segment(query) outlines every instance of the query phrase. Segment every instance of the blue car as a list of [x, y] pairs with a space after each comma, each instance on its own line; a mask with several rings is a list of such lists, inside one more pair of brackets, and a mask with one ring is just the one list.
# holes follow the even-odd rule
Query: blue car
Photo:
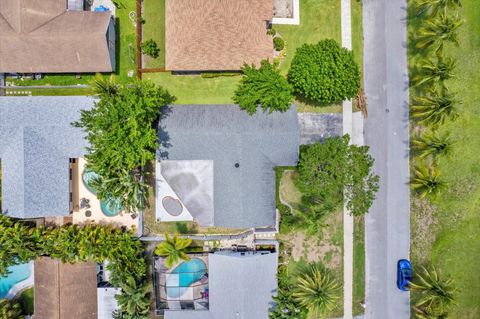
[[408, 285], [412, 280], [412, 273], [413, 275], [412, 267], [410, 261], [409, 261], [405, 259], [402, 259], [398, 261], [397, 266], [397, 286], [400, 290], [404, 291], [408, 291]]

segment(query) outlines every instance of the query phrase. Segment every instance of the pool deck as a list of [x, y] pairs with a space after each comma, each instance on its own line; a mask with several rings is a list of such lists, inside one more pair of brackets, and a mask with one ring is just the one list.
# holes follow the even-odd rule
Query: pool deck
[[[73, 215], [73, 224], [77, 224], [82, 225], [92, 223], [103, 225], [111, 225], [115, 227], [120, 227], [124, 226], [130, 229], [138, 229], [139, 221], [139, 213], [136, 213], [137, 217], [133, 219], [131, 215], [121, 212], [118, 215], [110, 217], [105, 215], [102, 211], [100, 202], [96, 196], [89, 190], [83, 182], [82, 175], [85, 168], [86, 161], [82, 158], [78, 158], [78, 165], [73, 173], [73, 181], [78, 187], [78, 196], [73, 196], [80, 201], [74, 204]], [[83, 207], [79, 203], [85, 198], [89, 203], [90, 207]], [[86, 211], [91, 210], [91, 217], [86, 217]]]

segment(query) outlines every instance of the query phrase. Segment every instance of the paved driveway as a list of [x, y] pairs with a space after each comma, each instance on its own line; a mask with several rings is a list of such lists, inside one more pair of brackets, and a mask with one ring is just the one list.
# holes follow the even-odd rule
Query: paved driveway
[[363, 0], [365, 90], [366, 91], [369, 117], [365, 120], [365, 143], [370, 146], [371, 152], [375, 159], [375, 170], [380, 176], [380, 189], [375, 202], [366, 218], [366, 319], [410, 319], [409, 294], [396, 289], [396, 264], [399, 258], [409, 258], [409, 171], [408, 84], [406, 50], [406, 0]]
[[322, 141], [329, 137], [342, 135], [342, 113], [299, 113], [298, 115], [301, 133], [300, 143], [303, 145], [306, 144], [311, 144], [317, 141]]

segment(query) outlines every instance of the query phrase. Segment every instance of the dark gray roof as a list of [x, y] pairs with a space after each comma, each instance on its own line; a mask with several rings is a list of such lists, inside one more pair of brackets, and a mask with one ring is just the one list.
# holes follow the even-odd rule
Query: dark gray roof
[[[275, 224], [275, 176], [274, 167], [296, 165], [298, 160], [299, 144], [299, 126], [295, 107], [284, 113], [265, 113], [260, 110], [252, 117], [234, 105], [176, 105], [166, 109], [159, 125], [159, 139], [162, 146], [159, 151], [159, 158], [173, 160], [213, 160], [214, 174], [214, 226], [240, 228], [271, 226]], [[234, 167], [237, 162], [239, 167]]]
[[277, 286], [276, 274], [278, 263], [278, 254], [276, 253], [262, 255], [261, 253], [247, 253], [243, 255], [237, 252], [220, 251], [209, 255], [209, 310], [187, 311], [165, 311], [165, 319], [268, 319], [268, 311], [273, 305], [272, 296], [276, 294]]
[[0, 154], [2, 173], [2, 212], [8, 215], [19, 218], [28, 218], [65, 215], [69, 214], [69, 158], [83, 157], [87, 143], [82, 130], [72, 127], [70, 123], [77, 120], [80, 115], [79, 109], [90, 109], [93, 105], [93, 99], [86, 97], [0, 97]]

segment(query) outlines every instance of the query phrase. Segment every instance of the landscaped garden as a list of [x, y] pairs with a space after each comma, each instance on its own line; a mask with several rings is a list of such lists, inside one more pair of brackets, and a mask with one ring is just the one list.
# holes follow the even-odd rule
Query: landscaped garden
[[412, 293], [412, 304], [415, 310], [424, 313], [448, 314], [448, 318], [480, 318], [480, 282], [478, 278], [478, 253], [480, 249], [478, 202], [480, 192], [479, 167], [480, 139], [478, 133], [480, 122], [478, 107], [480, 100], [478, 95], [480, 79], [478, 68], [480, 61], [480, 3], [475, 0], [441, 1], [450, 5], [445, 9], [436, 7], [440, 1], [425, 1], [429, 7], [423, 7], [424, 13], [419, 13], [416, 1], [409, 1], [409, 63], [411, 80], [412, 144], [413, 150], [411, 160], [413, 174], [412, 183], [414, 190], [411, 207], [411, 256], [415, 270], [420, 271], [420, 266], [436, 266], [442, 285], [447, 293], [429, 292], [433, 303], [423, 303], [426, 293]]

